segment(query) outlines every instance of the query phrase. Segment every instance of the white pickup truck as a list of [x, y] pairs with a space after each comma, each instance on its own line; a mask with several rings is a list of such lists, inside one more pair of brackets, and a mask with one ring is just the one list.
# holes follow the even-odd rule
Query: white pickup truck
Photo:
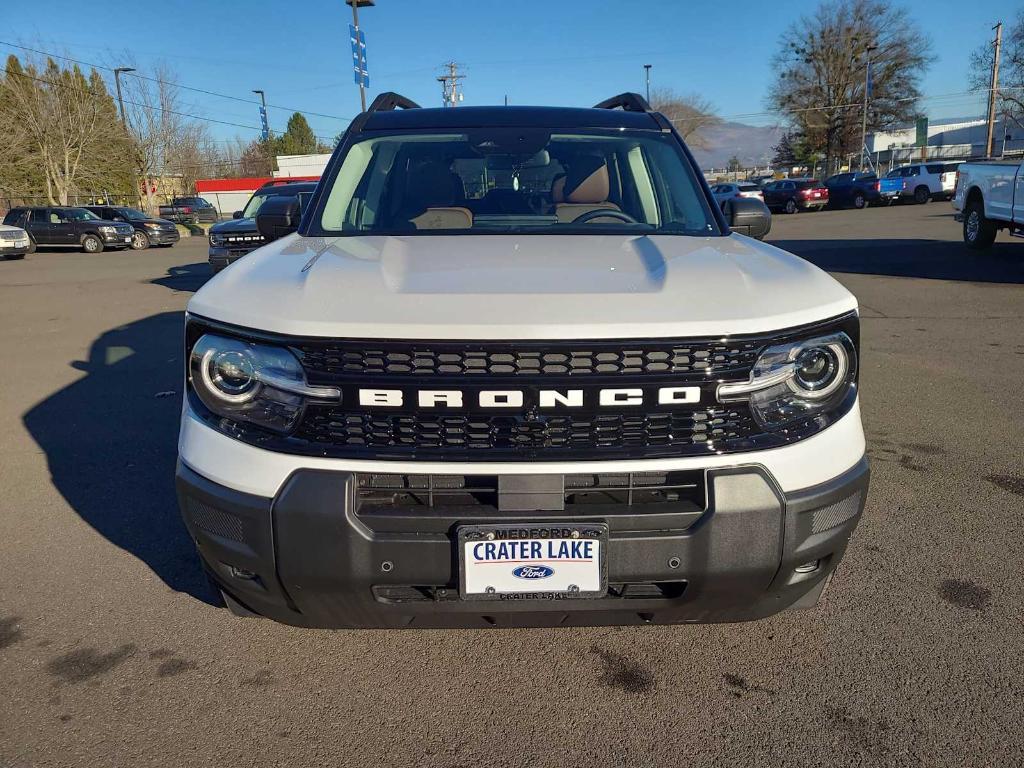
[[968, 247], [979, 250], [991, 247], [999, 229], [1008, 229], [1013, 233], [1024, 230], [1024, 177], [1021, 173], [1022, 162], [1017, 161], [981, 161], [964, 163], [960, 166], [952, 203], [957, 212], [956, 219], [963, 222], [963, 238]]

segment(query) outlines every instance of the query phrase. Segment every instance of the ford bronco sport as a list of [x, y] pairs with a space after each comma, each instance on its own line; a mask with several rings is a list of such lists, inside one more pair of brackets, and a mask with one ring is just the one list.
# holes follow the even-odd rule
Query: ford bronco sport
[[753, 238], [767, 232], [771, 218], [759, 200], [735, 199], [719, 208], [673, 124], [634, 93], [612, 98], [592, 109], [507, 107], [423, 109], [395, 94], [383, 94], [350, 125], [301, 217], [295, 197], [268, 199], [256, 219], [268, 243], [208, 281], [188, 305], [185, 335], [185, 390], [176, 482], [181, 510], [204, 567], [232, 611], [313, 627], [543, 626], [741, 621], [815, 604], [835, 571], [864, 507], [869, 477], [858, 400], [859, 317], [855, 297], [819, 268]]

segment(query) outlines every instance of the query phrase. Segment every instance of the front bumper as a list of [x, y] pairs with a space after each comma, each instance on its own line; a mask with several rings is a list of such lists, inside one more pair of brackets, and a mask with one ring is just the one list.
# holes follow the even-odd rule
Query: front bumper
[[15, 256], [23, 256], [27, 254], [31, 243], [26, 239], [22, 241], [0, 241], [0, 258]]
[[209, 262], [214, 272], [217, 272], [225, 268], [230, 264], [255, 250], [259, 245], [250, 248], [240, 247], [214, 246], [212, 244], [209, 249]]
[[[838, 564], [863, 510], [870, 475], [865, 458], [831, 481], [785, 494], [764, 467], [756, 464], [706, 469], [706, 508], [686, 515], [617, 514], [582, 517], [549, 512], [498, 514], [483, 506], [464, 512], [442, 507], [410, 516], [361, 511], [355, 490], [354, 472], [299, 468], [272, 498], [236, 491], [208, 480], [180, 461], [177, 470], [177, 491], [183, 518], [209, 573], [234, 600], [256, 613], [289, 624], [314, 627], [450, 627], [545, 626], [742, 621], [763, 618], [793, 605], [814, 604]], [[550, 523], [606, 522], [611, 530], [607, 552], [609, 591], [605, 597], [586, 600], [521, 600], [484, 603], [459, 599], [454, 542], [456, 527], [461, 524], [539, 521]], [[817, 562], [811, 572], [798, 572], [798, 566]]]
[[101, 232], [100, 235], [103, 241], [105, 247], [110, 248], [118, 247], [123, 248], [129, 247], [132, 239], [133, 233], [113, 233]]
[[177, 243], [180, 239], [180, 234], [176, 227], [175, 229], [159, 230], [147, 229], [143, 230], [148, 237], [151, 245], [165, 245]]

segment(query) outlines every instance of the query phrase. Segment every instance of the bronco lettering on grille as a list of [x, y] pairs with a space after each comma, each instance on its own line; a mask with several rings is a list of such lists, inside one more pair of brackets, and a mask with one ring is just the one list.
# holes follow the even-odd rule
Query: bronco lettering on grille
[[[661, 406], [696, 405], [701, 401], [701, 387], [697, 386], [659, 387], [656, 391], [645, 393], [644, 388], [618, 388], [550, 390], [543, 389], [536, 392], [536, 402], [530, 405], [540, 408], [582, 408], [586, 406], [604, 408], [644, 405], [646, 400]], [[392, 408], [415, 404], [421, 408], [460, 408], [471, 403], [462, 390], [416, 390], [411, 402], [407, 402], [406, 392], [398, 389], [369, 389], [359, 388], [358, 401], [361, 406]], [[475, 393], [475, 406], [487, 409], [522, 409], [526, 403], [526, 391], [515, 390], [480, 390]]]

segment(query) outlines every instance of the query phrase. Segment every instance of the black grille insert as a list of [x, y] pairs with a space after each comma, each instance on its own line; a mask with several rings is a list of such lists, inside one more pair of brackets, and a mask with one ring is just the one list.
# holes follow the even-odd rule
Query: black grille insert
[[676, 341], [650, 342], [575, 342], [571, 345], [561, 342], [480, 345], [433, 342], [302, 342], [294, 347], [311, 377], [318, 380], [343, 376], [405, 375], [416, 376], [554, 376], [674, 374], [723, 374], [751, 368], [764, 342], [758, 340], [695, 340], [683, 343]]
[[416, 455], [426, 459], [431, 453], [449, 455], [459, 453], [479, 459], [519, 456], [542, 451], [552, 459], [559, 450], [571, 453], [597, 451], [601, 454], [627, 456], [638, 450], [648, 457], [661, 448], [678, 453], [712, 453], [721, 448], [733, 449], [760, 431], [745, 405], [684, 412], [547, 416], [408, 414], [371, 413], [345, 410], [342, 406], [310, 405], [295, 436], [310, 444], [358, 451], [379, 456]]
[[[565, 475], [563, 496], [566, 507], [578, 511], [585, 506], [623, 505], [636, 508], [633, 512], [664, 512], [663, 505], [675, 505], [685, 502], [703, 509], [705, 505], [704, 473], [698, 470], [690, 471], [620, 473], [593, 473]], [[356, 474], [356, 493], [360, 510], [407, 510], [411, 508], [480, 507], [498, 508], [499, 480], [498, 475], [433, 475], [374, 473]]]

